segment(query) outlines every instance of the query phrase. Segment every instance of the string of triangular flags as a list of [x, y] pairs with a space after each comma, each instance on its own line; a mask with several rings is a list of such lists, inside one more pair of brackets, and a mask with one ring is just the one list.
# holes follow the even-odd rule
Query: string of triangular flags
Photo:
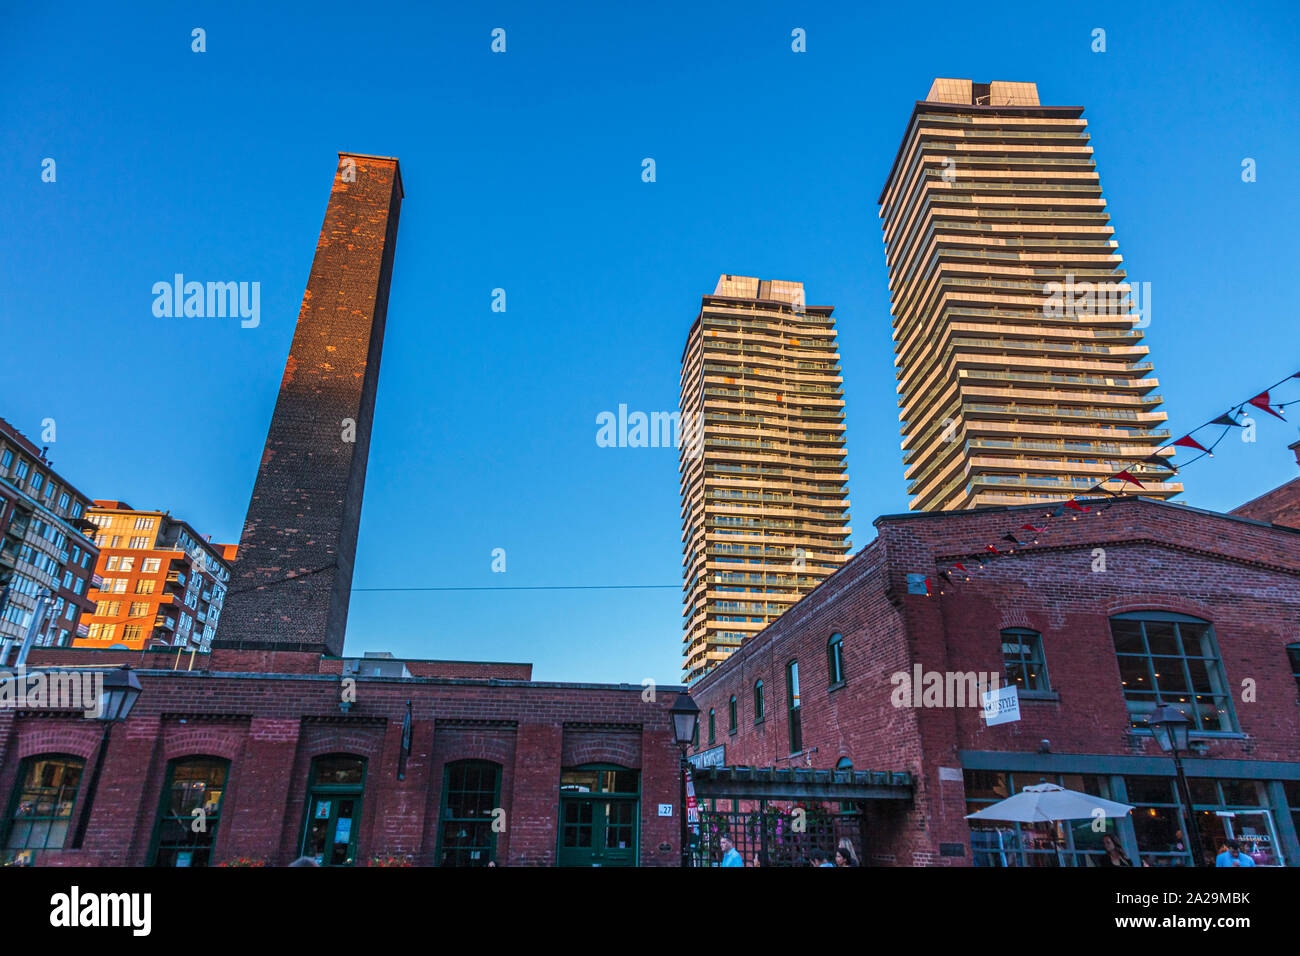
[[[1025, 523], [1002, 536], [997, 543], [986, 544], [974, 567], [969, 569], [963, 562], [945, 562], [938, 575], [946, 584], [955, 586], [960, 580], [970, 581], [972, 573], [985, 567], [985, 562], [1013, 554], [1016, 548], [1027, 544], [1036, 544], [1054, 520], [1067, 517], [1073, 522], [1085, 515], [1099, 515], [1110, 508], [1116, 500], [1125, 496], [1124, 490], [1130, 483], [1140, 489], [1145, 486], [1126, 467], [1099, 482], [1086, 493], [1090, 496], [1101, 494], [1108, 496], [1102, 504], [1092, 498], [1072, 497], [1044, 512], [1042, 517]], [[1177, 474], [1188, 465], [1205, 457], [1213, 457], [1213, 451], [1233, 429], [1247, 427], [1246, 408], [1253, 407], [1281, 420], [1286, 420], [1281, 410], [1298, 403], [1300, 399], [1283, 402], [1274, 402], [1271, 393], [1286, 382], [1300, 377], [1300, 370], [1282, 379], [1250, 398], [1233, 406], [1227, 411], [1192, 429], [1178, 439], [1156, 448], [1144, 461], [1157, 464]], [[1200, 453], [1178, 465], [1155, 452], [1172, 448], [1196, 449]], [[1223, 426], [1223, 431], [1207, 445], [1195, 437], [1197, 432], [1214, 426]], [[923, 582], [926, 596], [932, 595], [932, 580], [927, 577]], [[1113, 481], [1121, 481], [1120, 491], [1111, 491], [1104, 486]]]

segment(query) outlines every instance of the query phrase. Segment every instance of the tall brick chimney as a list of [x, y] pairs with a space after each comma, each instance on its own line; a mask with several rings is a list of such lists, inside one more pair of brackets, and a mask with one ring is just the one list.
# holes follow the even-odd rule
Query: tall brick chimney
[[398, 159], [342, 152], [240, 541], [229, 590], [214, 647], [248, 650], [310, 651], [336, 656], [342, 654], [402, 192]]

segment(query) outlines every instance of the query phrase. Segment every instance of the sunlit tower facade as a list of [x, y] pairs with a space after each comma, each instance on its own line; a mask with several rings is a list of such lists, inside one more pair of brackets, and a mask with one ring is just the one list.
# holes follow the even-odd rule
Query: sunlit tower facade
[[843, 394], [833, 307], [805, 305], [803, 283], [724, 274], [711, 295], [704, 295], [682, 356], [680, 411], [684, 433], [695, 437], [680, 444], [680, 483], [682, 500], [684, 587], [683, 680], [695, 681], [847, 561], [850, 545]]
[[[1141, 329], [1150, 315], [1149, 285], [1130, 287], [1101, 190], [1082, 107], [1040, 105], [1035, 83], [936, 79], [925, 100], [917, 102], [879, 202], [889, 274], [903, 456], [911, 510], [933, 511], [1060, 500], [1098, 489], [1167, 499], [1183, 490], [1167, 461], [1172, 449], [1155, 450], [1169, 439]], [[1106, 480], [1124, 469], [1141, 484]]]

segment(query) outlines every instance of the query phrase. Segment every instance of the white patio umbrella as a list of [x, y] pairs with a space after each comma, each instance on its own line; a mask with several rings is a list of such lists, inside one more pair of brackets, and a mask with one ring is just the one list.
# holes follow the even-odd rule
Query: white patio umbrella
[[966, 819], [1033, 823], [1092, 818], [1098, 809], [1107, 817], [1119, 817], [1127, 814], [1134, 808], [1129, 805], [1066, 789], [1054, 784], [1040, 784], [1026, 787], [1023, 791], [972, 814], [967, 814]]

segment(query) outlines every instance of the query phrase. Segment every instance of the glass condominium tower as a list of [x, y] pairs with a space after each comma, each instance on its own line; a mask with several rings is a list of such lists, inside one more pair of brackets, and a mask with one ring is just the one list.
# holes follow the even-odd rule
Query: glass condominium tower
[[711, 295], [704, 295], [682, 356], [680, 411], [685, 433], [694, 437], [681, 443], [680, 468], [683, 532], [684, 597], [683, 680], [692, 683], [846, 562], [850, 545], [843, 394], [832, 306], [805, 306], [803, 283], [723, 275]]
[[911, 510], [932, 511], [1060, 500], [1087, 493], [1124, 468], [1143, 484], [1104, 483], [1104, 490], [1168, 499], [1182, 490], [1157, 446], [1169, 439], [1141, 333], [1151, 296], [1129, 286], [1101, 190], [1082, 106], [1041, 106], [1034, 83], [936, 79], [924, 101], [917, 102], [879, 202], [888, 265], [902, 443]]

